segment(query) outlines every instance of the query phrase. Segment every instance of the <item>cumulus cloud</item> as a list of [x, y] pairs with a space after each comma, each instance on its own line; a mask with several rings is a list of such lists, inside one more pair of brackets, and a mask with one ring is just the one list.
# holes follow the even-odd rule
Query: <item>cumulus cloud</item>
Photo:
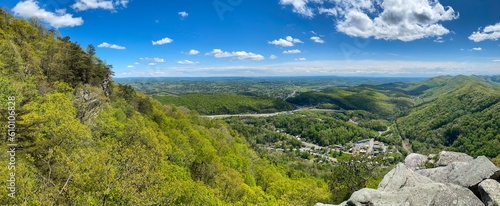
[[263, 60], [265, 59], [262, 55], [258, 54], [255, 54], [251, 52], [242, 51], [232, 52], [223, 51], [220, 49], [215, 49], [211, 52], [206, 54], [207, 55], [212, 55], [216, 58], [223, 58], [230, 57], [234, 57], [241, 60], [245, 60], [247, 59], [257, 61]]
[[437, 37], [434, 41], [434, 42], [439, 43], [443, 43], [444, 41], [444, 39], [443, 38], [439, 36], [440, 37]]
[[[145, 61], [151, 61], [159, 63], [165, 62], [165, 61], [164, 59], [155, 57], [156, 58], [150, 58], [146, 57], [144, 58], [140, 58], [140, 60]], [[136, 64], [140, 64], [138, 63], [136, 62]]]
[[293, 7], [293, 12], [299, 13], [300, 14], [306, 17], [310, 17], [309, 18], [314, 16], [313, 9], [312, 9], [307, 6], [307, 2], [310, 0], [280, 0], [280, 4], [283, 5], [292, 5]]
[[297, 49], [293, 49], [295, 50], [291, 50], [283, 51], [283, 54], [294, 54], [301, 53], [301, 51]]
[[304, 61], [308, 59], [305, 58], [299, 58], [294, 60], [298, 61]]
[[126, 67], [128, 68], [134, 68], [134, 66], [130, 65], [128, 66]]
[[181, 17], [181, 19], [186, 19], [184, 18], [188, 17], [189, 14], [187, 12], [183, 11], [182, 12], [178, 12], [178, 13]]
[[182, 60], [184, 61], [177, 61], [177, 64], [190, 65], [198, 65], [199, 63], [200, 62], [195, 62], [187, 60]]
[[327, 8], [329, 9], [325, 8], [321, 7], [320, 9], [319, 7], [319, 14], [326, 14], [328, 16], [337, 16], [338, 14], [336, 9], [334, 8]]
[[114, 10], [115, 8], [113, 2], [114, 1], [98, 0], [78, 0], [70, 7], [77, 11], [82, 11], [90, 9], [99, 9]]
[[321, 39], [321, 38], [317, 36], [314, 36], [310, 38], [312, 40], [317, 43], [322, 43], [320, 44], [325, 43], [325, 41]]
[[482, 48], [480, 47], [476, 47], [478, 48], [471, 48], [473, 49], [468, 51], [482, 51]]
[[134, 64], [139, 65], [140, 63], [139, 62], [135, 62]]
[[45, 9], [39, 7], [38, 2], [33, 0], [28, 0], [26, 1], [22, 1], [16, 4], [16, 5], [12, 10], [15, 14], [21, 16], [25, 18], [30, 18], [34, 16], [38, 17], [43, 21], [56, 28], [68, 27], [81, 26], [84, 22], [81, 17], [74, 18], [72, 14], [67, 14], [65, 9], [56, 10], [56, 13], [46, 11]]
[[152, 66], [158, 65], [155, 63], [150, 63], [147, 65]]
[[274, 60], [272, 59], [277, 59], [278, 57], [276, 55], [272, 55], [268, 58], [270, 59]]
[[191, 49], [189, 52], [181, 52], [189, 55], [196, 55], [200, 53], [198, 50]]
[[278, 46], [286, 47], [290, 47], [295, 46], [295, 43], [303, 43], [300, 39], [296, 39], [290, 36], [288, 36], [284, 38], [286, 39], [279, 38], [281, 39], [270, 41], [269, 40], [268, 44], [272, 44]]
[[173, 40], [167, 37], [165, 38], [164, 38], [160, 40], [156, 41], [152, 41], [152, 44], [155, 45], [161, 45], [173, 42]]
[[106, 42], [101, 43], [103, 44], [98, 45], [99, 48], [109, 48], [123, 50], [127, 48], [125, 47], [114, 44], [110, 44]]
[[473, 32], [473, 34], [467, 38], [474, 41], [475, 42], [480, 42], [486, 40], [493, 40], [495, 41], [499, 39], [500, 37], [500, 23], [496, 23], [498, 24], [486, 26], [481, 32], [481, 28], [479, 28], [477, 32]]
[[128, 0], [117, 0], [116, 2], [115, 0], [115, 5], [118, 5], [116, 6], [120, 5], [126, 8], [128, 3], [131, 1]]
[[[318, 14], [322, 14], [334, 16], [337, 30], [350, 36], [366, 38], [373, 37], [377, 39], [392, 40], [411, 41], [424, 38], [440, 36], [447, 34], [451, 31], [444, 27], [439, 22], [453, 20], [458, 18], [458, 13], [456, 13], [452, 7], [445, 7], [437, 0], [342, 0], [290, 0], [289, 4], [294, 6], [294, 12], [303, 13], [299, 11], [313, 11], [313, 17], [315, 10], [311, 8], [317, 8]], [[333, 8], [324, 8], [325, 3], [330, 3], [334, 5]]]

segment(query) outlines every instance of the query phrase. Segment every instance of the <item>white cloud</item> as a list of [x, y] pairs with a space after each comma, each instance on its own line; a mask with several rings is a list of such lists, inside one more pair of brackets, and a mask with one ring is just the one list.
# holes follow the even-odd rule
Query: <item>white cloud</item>
[[305, 58], [299, 58], [294, 60], [298, 61], [304, 61], [308, 59]]
[[115, 8], [113, 4], [113, 1], [109, 0], [110, 1], [102, 0], [78, 0], [70, 7], [78, 11], [83, 11], [89, 9], [97, 9], [102, 8], [100, 9], [114, 10]]
[[217, 58], [234, 57], [241, 60], [246, 60], [246, 59], [258, 61], [266, 59], [261, 55], [259, 54], [255, 54], [251, 52], [240, 51], [234, 52], [235, 51], [231, 52], [223, 51], [220, 49], [214, 49], [212, 52], [204, 54], [207, 55], [212, 55]]
[[500, 62], [500, 59], [496, 60], [491, 60], [494, 62]]
[[293, 37], [289, 36], [285, 37], [285, 39], [279, 38], [281, 39], [275, 40], [268, 42], [268, 44], [273, 44], [277, 46], [288, 47], [296, 46], [295, 45], [295, 43], [304, 43], [299, 39], [294, 39]]
[[[155, 57], [156, 58], [150, 58], [146, 57], [144, 58], [140, 58], [140, 60], [145, 61], [151, 61], [159, 63], [165, 62], [165, 61], [164, 59]], [[137, 61], [136, 64], [139, 64]]]
[[139, 62], [135, 62], [134, 64], [139, 65], [140, 63]]
[[153, 61], [156, 62], [165, 62], [165, 60], [160, 58], [154, 58]]
[[320, 8], [319, 9], [319, 14], [326, 14], [328, 16], [337, 16], [338, 14], [336, 9], [335, 8], [331, 8], [327, 9], [322, 7]]
[[494, 25], [490, 25], [484, 28], [482, 32], [480, 27], [477, 32], [473, 32], [473, 34], [467, 38], [470, 38], [468, 39], [475, 41], [473, 42], [478, 42], [486, 40], [492, 40], [496, 41], [496, 40], [500, 39], [500, 23], [498, 23]]
[[268, 58], [270, 59], [274, 60], [272, 59], [277, 59], [278, 57], [276, 55], [272, 55]]
[[434, 42], [439, 43], [443, 43], [444, 41], [444, 39], [440, 36], [438, 37], [434, 40]]
[[393, 0], [384, 0], [381, 3], [372, 6], [380, 6], [382, 11], [379, 15], [372, 19], [368, 15], [374, 13], [369, 10], [359, 10], [352, 8], [346, 8], [345, 20], [337, 21], [337, 28], [338, 30], [351, 36], [367, 38], [372, 37], [379, 39], [392, 40], [411, 41], [428, 37], [441, 36], [449, 33], [449, 30], [436, 22], [450, 20], [458, 18], [453, 9], [449, 6], [446, 10], [438, 1], [433, 2], [418, 0], [409, 0], [405, 1]]
[[313, 10], [307, 6], [307, 2], [310, 0], [280, 0], [280, 4], [283, 5], [292, 5], [293, 7], [293, 12], [299, 13], [300, 14], [306, 17], [310, 17], [309, 18], [314, 16]]
[[310, 38], [312, 40], [317, 43], [322, 43], [320, 44], [325, 43], [325, 41], [321, 39], [321, 38], [317, 36], [314, 36]]
[[301, 51], [297, 49], [293, 49], [295, 50], [291, 50], [283, 51], [283, 54], [294, 54], [301, 53]]
[[66, 8], [62, 8], [64, 9], [56, 9], [55, 12], [57, 15], [62, 15], [66, 14]]
[[304, 43], [299, 39], [294, 39], [293, 37], [289, 36], [288, 37], [287, 35], [286, 40], [293, 43]]
[[67, 14], [65, 9], [60, 9], [56, 10], [56, 13], [49, 12], [44, 9], [40, 8], [37, 1], [32, 0], [23, 1], [18, 3], [12, 10], [15, 14], [21, 16], [25, 18], [30, 18], [34, 16], [38, 17], [43, 21], [56, 28], [68, 27], [81, 26], [84, 22], [81, 17], [73, 18], [73, 14]]
[[160, 40], [156, 41], [152, 41], [152, 44], [155, 45], [161, 45], [173, 42], [173, 40], [167, 37], [165, 38], [164, 38]]
[[[440, 36], [447, 34], [451, 31], [444, 27], [439, 22], [453, 20], [458, 18], [458, 13], [455, 12], [452, 7], [445, 7], [436, 0], [341, 0], [288, 0], [286, 4], [290, 4], [294, 5], [294, 12], [300, 13], [307, 16], [304, 12], [309, 11], [314, 12], [308, 16], [313, 16], [316, 8], [318, 13], [331, 16], [335, 16], [335, 22], [337, 30], [350, 36], [366, 38], [373, 37], [377, 39], [392, 40], [411, 41], [424, 38]], [[324, 8], [324, 3], [329, 3], [334, 4], [333, 8], [328, 9]], [[284, 0], [279, 3], [285, 4]]]
[[196, 55], [200, 53], [198, 50], [191, 49], [187, 54], [192, 55]]
[[181, 17], [181, 19], [186, 19], [184, 18], [188, 17], [189, 14], [187, 12], [183, 11], [182, 12], [178, 12], [178, 13]]
[[102, 44], [98, 45], [98, 47], [103, 48], [109, 48], [122, 50], [126, 49], [125, 47], [114, 44], [108, 44], [110, 43], [103, 42]]
[[118, 5], [116, 6], [120, 5], [126, 8], [128, 3], [131, 1], [128, 0], [117, 0], [116, 2], [115, 0], [115, 5]]
[[147, 65], [152, 66], [158, 65], [155, 63], [150, 63]]
[[[476, 47], [478, 48], [472, 48], [472, 51], [482, 51], [482, 48], [480, 47]], [[469, 51], [471, 51], [470, 49]]]
[[184, 60], [182, 61], [177, 61], [177, 64], [190, 65], [197, 65], [200, 63], [198, 62], [193, 62], [188, 60]]
[[293, 43], [280, 38], [279, 40], [273, 40], [272, 42], [268, 42], [269, 44], [273, 44], [278, 46], [287, 47], [291, 47], [295, 45]]
[[134, 66], [130, 65], [128, 66], [126, 67], [128, 68], [134, 68]]

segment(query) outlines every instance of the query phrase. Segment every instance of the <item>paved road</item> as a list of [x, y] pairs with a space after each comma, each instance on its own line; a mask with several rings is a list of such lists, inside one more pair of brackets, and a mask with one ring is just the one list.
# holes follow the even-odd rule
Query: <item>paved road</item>
[[275, 116], [280, 114], [284, 114], [301, 111], [303, 110], [318, 111], [329, 111], [340, 112], [340, 110], [324, 109], [303, 108], [302, 108], [301, 108], [294, 110], [290, 111], [286, 111], [273, 113], [255, 114], [236, 114], [218, 115], [201, 115], [201, 117], [214, 118], [234, 117], [246, 117], [244, 116], [251, 117], [268, 117]]
[[389, 127], [388, 125], [387, 130], [383, 131], [378, 131], [379, 133], [379, 137], [384, 133], [389, 131], [391, 127], [390, 125]]

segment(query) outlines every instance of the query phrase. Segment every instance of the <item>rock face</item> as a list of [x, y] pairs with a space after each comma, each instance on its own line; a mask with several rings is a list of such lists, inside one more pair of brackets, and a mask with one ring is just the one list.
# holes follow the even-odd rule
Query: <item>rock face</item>
[[448, 177], [451, 171], [457, 169], [462, 166], [467, 165], [467, 163], [461, 162], [455, 162], [445, 167], [440, 167], [428, 169], [424, 169], [415, 171], [416, 173], [424, 176], [427, 177], [436, 182], [443, 183], [448, 183]]
[[383, 180], [380, 183], [377, 190], [382, 191], [395, 191], [401, 188], [406, 187], [412, 187], [424, 183], [433, 183], [433, 181], [428, 178], [416, 173], [411, 170], [407, 169], [403, 163], [399, 163], [395, 169], [391, 170], [388, 174], [384, 176]]
[[415, 153], [411, 153], [413, 154], [409, 154], [405, 159], [405, 161], [404, 165], [405, 165], [407, 169], [413, 170], [413, 171], [417, 169], [423, 168], [423, 167], [428, 160], [428, 158], [427, 156]]
[[365, 188], [354, 193], [346, 204], [349, 205], [359, 206], [378, 205], [382, 206], [385, 205], [416, 205], [434, 205], [438, 206], [445, 205], [458, 205], [459, 199], [458, 195], [445, 185], [440, 183], [431, 183], [427, 184], [419, 184], [412, 187], [405, 187], [395, 191], [383, 191]]
[[[418, 166], [421, 162], [425, 163], [434, 157], [415, 154], [409, 155], [405, 160], [405, 164], [400, 163], [384, 177], [376, 190], [367, 188], [354, 192], [348, 201], [342, 203], [338, 206], [397, 206], [401, 205], [406, 206], [439, 206], [443, 205], [450, 206], [479, 206], [483, 205], [492, 206], [500, 206], [500, 183], [496, 180], [500, 180], [500, 168], [496, 167], [488, 158], [481, 156], [475, 159], [465, 154], [453, 152], [441, 152], [439, 161], [435, 164], [442, 167], [418, 170]], [[327, 205], [318, 203], [317, 206], [325, 206]]]
[[475, 187], [482, 181], [489, 178], [496, 179], [500, 178], [500, 168], [496, 167], [489, 159], [484, 156], [479, 156], [468, 164], [451, 171], [448, 177], [448, 182], [470, 188]]
[[96, 87], [89, 86], [88, 84], [83, 87], [75, 89], [73, 103], [77, 109], [77, 116], [85, 125], [89, 126], [93, 124], [93, 120], [98, 116], [99, 112], [103, 110], [103, 106], [106, 101], [106, 98], [102, 90]]
[[467, 154], [454, 152], [446, 151], [442, 151], [439, 156], [439, 160], [436, 162], [436, 166], [446, 166], [454, 162], [463, 162], [467, 163], [473, 160], [473, 158]]
[[486, 206], [500, 206], [500, 183], [492, 179], [488, 179], [486, 180], [485, 180], [479, 184], [479, 190], [481, 195], [481, 199], [482, 199]]

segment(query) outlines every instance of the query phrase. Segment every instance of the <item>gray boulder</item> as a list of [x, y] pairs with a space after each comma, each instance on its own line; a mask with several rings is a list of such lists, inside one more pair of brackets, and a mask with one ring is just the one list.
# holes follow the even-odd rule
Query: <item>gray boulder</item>
[[470, 156], [466, 154], [462, 153], [446, 151], [442, 151], [441, 153], [440, 151], [439, 160], [436, 162], [436, 166], [446, 166], [454, 162], [465, 162], [467, 163], [473, 160], [474, 159]]
[[405, 163], [404, 163], [407, 169], [413, 170], [413, 171], [417, 169], [424, 168], [425, 166], [426, 161], [427, 163], [428, 158], [427, 156], [415, 153], [411, 153], [413, 154], [409, 154], [405, 159]]
[[465, 187], [470, 189], [477, 194], [474, 188], [477, 188], [477, 185], [484, 180], [489, 178], [492, 179], [500, 179], [500, 168], [496, 167], [489, 159], [484, 156], [479, 156], [468, 164], [465, 165], [451, 171], [448, 177], [448, 182]]
[[487, 179], [485, 180], [479, 184], [479, 191], [481, 195], [481, 198], [486, 205], [489, 206], [500, 206], [500, 183], [492, 179]]
[[384, 191], [394, 191], [400, 189], [404, 187], [411, 187], [420, 184], [433, 183], [433, 181], [428, 178], [414, 172], [412, 170], [406, 169], [405, 164], [399, 163], [395, 168], [385, 175], [383, 179], [379, 184], [377, 190]]
[[458, 196], [458, 204], [456, 205], [463, 206], [482, 206], [484, 205], [482, 201], [470, 190], [464, 187], [452, 184], [446, 184], [452, 191], [454, 193]]
[[347, 204], [357, 206], [398, 206], [402, 205], [407, 206], [441, 206], [445, 205], [450, 206], [459, 205], [458, 195], [446, 185], [439, 183], [430, 183], [428, 184], [419, 184], [412, 187], [404, 187], [397, 191], [383, 191], [365, 188], [354, 193], [348, 201]]
[[462, 166], [467, 165], [467, 163], [461, 162], [455, 162], [445, 167], [440, 167], [428, 169], [424, 169], [415, 171], [415, 173], [422, 175], [436, 182], [443, 183], [448, 183], [448, 177], [452, 170], [460, 168]]

